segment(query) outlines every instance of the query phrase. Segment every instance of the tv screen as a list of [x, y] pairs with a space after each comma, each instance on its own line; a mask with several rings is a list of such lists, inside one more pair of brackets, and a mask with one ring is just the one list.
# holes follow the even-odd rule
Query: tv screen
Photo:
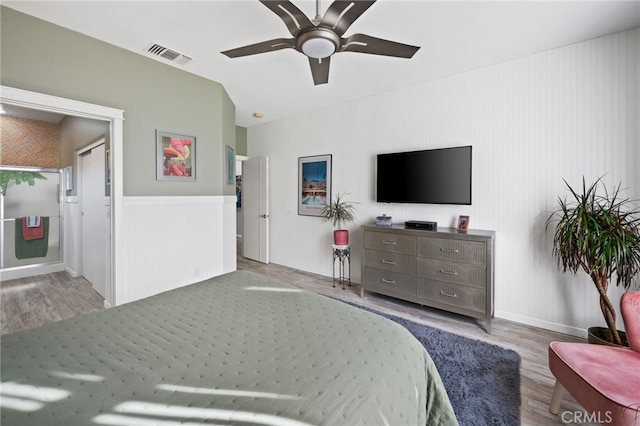
[[472, 179], [472, 146], [467, 146], [382, 154], [377, 155], [377, 202], [441, 204], [471, 205]]

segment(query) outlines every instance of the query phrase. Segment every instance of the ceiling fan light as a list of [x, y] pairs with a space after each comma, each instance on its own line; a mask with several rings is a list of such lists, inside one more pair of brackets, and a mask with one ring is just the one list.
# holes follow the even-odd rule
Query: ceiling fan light
[[311, 38], [305, 41], [302, 45], [302, 50], [305, 55], [312, 58], [325, 58], [332, 55], [336, 50], [335, 44], [331, 41], [325, 38], [319, 37]]

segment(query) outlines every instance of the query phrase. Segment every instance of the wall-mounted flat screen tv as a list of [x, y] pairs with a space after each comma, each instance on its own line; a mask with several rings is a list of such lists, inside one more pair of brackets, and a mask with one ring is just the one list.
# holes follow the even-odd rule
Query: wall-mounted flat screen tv
[[471, 205], [472, 185], [472, 146], [467, 146], [445, 148], [416, 151], [379, 154], [377, 158], [376, 198], [378, 202]]

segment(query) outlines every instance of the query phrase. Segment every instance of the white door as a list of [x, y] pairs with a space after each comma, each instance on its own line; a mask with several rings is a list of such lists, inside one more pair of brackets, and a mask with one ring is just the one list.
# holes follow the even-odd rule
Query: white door
[[260, 157], [244, 161], [242, 171], [242, 181], [243, 185], [242, 192], [243, 228], [243, 257], [265, 263], [269, 263], [268, 240], [269, 217], [268, 198], [268, 158]]
[[92, 285], [95, 290], [102, 296], [106, 298], [106, 247], [105, 218], [107, 211], [105, 204], [105, 145], [101, 144], [82, 154], [80, 158], [81, 164], [79, 188], [82, 213], [81, 238], [82, 243], [81, 252], [81, 268], [82, 274]]

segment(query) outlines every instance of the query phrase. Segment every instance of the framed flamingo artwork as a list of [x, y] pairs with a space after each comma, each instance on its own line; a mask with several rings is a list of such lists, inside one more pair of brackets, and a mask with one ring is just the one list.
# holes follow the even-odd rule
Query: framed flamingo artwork
[[196, 137], [156, 130], [156, 146], [157, 152], [156, 161], [157, 165], [156, 180], [177, 181], [196, 181]]

